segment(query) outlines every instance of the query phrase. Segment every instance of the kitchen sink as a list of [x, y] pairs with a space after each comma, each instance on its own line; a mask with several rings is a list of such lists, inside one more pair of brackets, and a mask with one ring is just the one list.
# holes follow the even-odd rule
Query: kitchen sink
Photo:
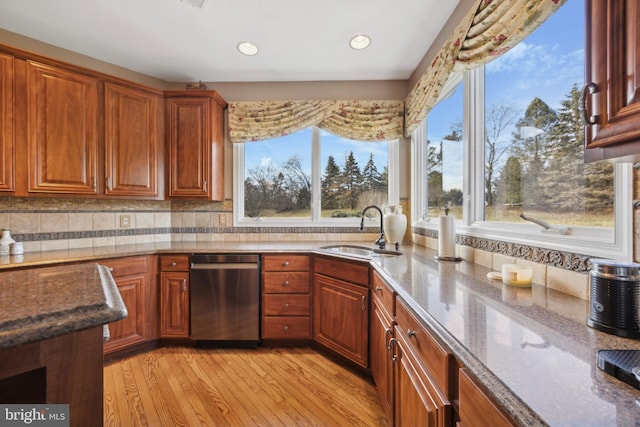
[[331, 252], [339, 254], [355, 256], [366, 257], [393, 256], [397, 256], [402, 254], [401, 252], [392, 250], [380, 249], [376, 249], [368, 247], [354, 245], [342, 244], [340, 245], [333, 245], [321, 247], [320, 249]]

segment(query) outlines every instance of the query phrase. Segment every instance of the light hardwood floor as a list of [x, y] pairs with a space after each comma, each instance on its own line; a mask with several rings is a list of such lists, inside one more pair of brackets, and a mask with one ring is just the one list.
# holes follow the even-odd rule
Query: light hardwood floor
[[386, 421], [375, 387], [369, 379], [357, 374], [310, 348], [279, 348], [259, 347], [255, 349], [204, 349], [184, 347], [165, 347], [108, 363], [104, 367], [104, 426], [359, 426], [384, 426]]

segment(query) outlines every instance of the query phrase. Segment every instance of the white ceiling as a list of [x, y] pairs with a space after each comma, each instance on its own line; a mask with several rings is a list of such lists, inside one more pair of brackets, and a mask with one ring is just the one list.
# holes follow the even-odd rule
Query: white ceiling
[[[0, 0], [0, 28], [171, 82], [204, 81], [209, 82], [366, 80], [407, 80], [460, 0], [206, 0], [203, 9], [195, 8], [186, 0]], [[348, 44], [351, 37], [362, 33], [369, 35], [373, 41], [368, 49], [361, 51], [352, 50]], [[258, 55], [251, 57], [241, 55], [235, 48], [240, 41], [252, 41], [259, 47]]]

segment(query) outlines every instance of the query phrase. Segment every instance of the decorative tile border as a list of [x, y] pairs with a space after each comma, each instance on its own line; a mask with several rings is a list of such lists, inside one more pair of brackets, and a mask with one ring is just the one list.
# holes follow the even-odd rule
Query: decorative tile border
[[[590, 262], [591, 256], [544, 248], [540, 248], [532, 246], [469, 236], [456, 235], [456, 243], [460, 245], [513, 257], [578, 272], [588, 273], [590, 269]], [[427, 237], [437, 239], [438, 235], [437, 230], [418, 228], [412, 228], [413, 233]]]
[[255, 234], [259, 233], [274, 234], [286, 234], [290, 233], [301, 234], [321, 233], [325, 234], [334, 233], [372, 233], [376, 232], [377, 228], [366, 228], [362, 232], [358, 229], [350, 227], [325, 227], [321, 228], [303, 227], [245, 227], [241, 228], [227, 227], [158, 227], [156, 228], [143, 228], [123, 229], [76, 231], [59, 232], [23, 233], [12, 234], [12, 237], [18, 241], [25, 242], [80, 239], [91, 238], [113, 237], [147, 235], [164, 234]]

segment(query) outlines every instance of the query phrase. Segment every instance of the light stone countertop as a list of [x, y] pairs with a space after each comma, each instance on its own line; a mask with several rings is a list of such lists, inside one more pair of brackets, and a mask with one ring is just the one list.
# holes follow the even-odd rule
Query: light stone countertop
[[[640, 424], [640, 392], [596, 368], [596, 351], [602, 349], [640, 349], [640, 341], [613, 336], [593, 329], [586, 325], [589, 309], [587, 302], [538, 285], [527, 288], [515, 288], [487, 278], [488, 268], [467, 262], [454, 263], [434, 260], [435, 251], [414, 245], [402, 245], [400, 257], [372, 257], [371, 264], [394, 288], [398, 294], [418, 315], [439, 340], [454, 353], [459, 362], [476, 376], [520, 425], [584, 426], [627, 426]], [[147, 254], [209, 252], [249, 252], [253, 253], [304, 252], [326, 253], [319, 248], [332, 242], [241, 242], [237, 243], [189, 242], [163, 243], [30, 253], [21, 258], [9, 257], [0, 261], [0, 275], [4, 275], [2, 269], [48, 265], [67, 262], [92, 261], [108, 258]], [[5, 333], [0, 327], [0, 337]], [[369, 245], [358, 241], [358, 245]]]

